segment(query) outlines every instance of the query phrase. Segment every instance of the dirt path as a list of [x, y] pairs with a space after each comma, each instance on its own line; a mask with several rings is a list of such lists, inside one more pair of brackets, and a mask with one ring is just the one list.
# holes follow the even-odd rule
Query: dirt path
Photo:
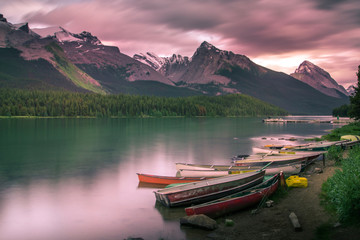
[[[261, 209], [257, 214], [251, 214], [251, 209], [246, 210], [218, 219], [219, 228], [212, 232], [198, 230], [184, 229], [188, 239], [230, 239], [253, 240], [260, 239], [264, 240], [275, 239], [298, 240], [311, 239], [315, 239], [316, 228], [323, 224], [331, 222], [331, 217], [320, 204], [321, 184], [330, 176], [332, 176], [336, 168], [332, 162], [327, 162], [325, 168], [321, 160], [307, 167], [308, 168], [301, 175], [308, 179], [308, 188], [292, 188], [285, 197], [280, 199], [273, 207]], [[289, 219], [289, 215], [292, 211], [296, 214], [302, 227], [302, 231], [295, 232]], [[235, 224], [231, 227], [227, 227], [224, 223], [226, 218], [233, 220]], [[315, 167], [322, 167], [323, 173], [318, 174], [313, 172]]]

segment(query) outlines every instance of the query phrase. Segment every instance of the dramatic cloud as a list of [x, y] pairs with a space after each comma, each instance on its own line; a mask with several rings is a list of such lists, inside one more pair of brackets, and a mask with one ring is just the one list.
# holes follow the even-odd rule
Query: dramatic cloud
[[105, 44], [117, 45], [122, 52], [131, 56], [135, 53], [151, 51], [161, 55], [170, 55], [174, 53], [191, 56], [202, 41], [207, 41], [219, 48], [246, 55], [257, 63], [276, 70], [291, 73], [306, 58], [328, 71], [339, 83], [346, 85], [356, 82], [355, 73], [360, 62], [360, 46], [359, 42], [360, 30], [360, 3], [356, 0], [291, 0], [287, 1], [261, 0], [248, 1], [244, 0], [135, 0], [79, 0], [75, 1], [71, 0], [60, 1], [52, 0], [13, 0], [0, 3], [3, 15], [13, 22], [28, 21], [31, 27], [61, 26], [72, 32], [89, 31], [98, 37]]

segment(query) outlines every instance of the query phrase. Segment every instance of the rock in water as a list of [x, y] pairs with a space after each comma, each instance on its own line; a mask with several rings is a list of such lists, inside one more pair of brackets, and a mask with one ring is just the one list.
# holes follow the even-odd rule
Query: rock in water
[[217, 228], [218, 226], [215, 220], [203, 214], [201, 214], [197, 215], [187, 216], [180, 218], [180, 225], [186, 225], [190, 226], [197, 227], [209, 230], [213, 230]]

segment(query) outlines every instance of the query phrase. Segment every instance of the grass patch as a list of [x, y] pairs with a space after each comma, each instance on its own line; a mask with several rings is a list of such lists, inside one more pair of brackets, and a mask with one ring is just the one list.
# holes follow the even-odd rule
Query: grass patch
[[83, 88], [92, 92], [102, 94], [106, 94], [106, 93], [102, 88], [99, 84], [99, 86], [95, 85], [90, 82], [91, 80], [96, 81], [91, 78], [91, 77], [81, 70], [67, 59], [61, 47], [54, 43], [52, 43], [46, 46], [46, 50], [53, 54], [54, 56], [54, 60], [57, 65], [58, 69], [59, 70], [67, 77], [77, 86]]
[[342, 170], [336, 170], [333, 176], [323, 183], [322, 188], [322, 203], [325, 204], [326, 208], [332, 212], [335, 212], [339, 221], [343, 222], [352, 221], [360, 221], [360, 147], [358, 146], [348, 151], [349, 152], [348, 156], [341, 161]]
[[343, 160], [344, 151], [341, 146], [331, 146], [328, 150], [325, 155], [326, 157], [326, 159], [335, 161], [336, 166], [337, 165], [340, 165], [342, 160]]
[[346, 135], [360, 135], [360, 122], [354, 122], [339, 128], [332, 130], [332, 132], [326, 135], [322, 136], [322, 139], [325, 140], [332, 141], [336, 141], [340, 140], [341, 136]]

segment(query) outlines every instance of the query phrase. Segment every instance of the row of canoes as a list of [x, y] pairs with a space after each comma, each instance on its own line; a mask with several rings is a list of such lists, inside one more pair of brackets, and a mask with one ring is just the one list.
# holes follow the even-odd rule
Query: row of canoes
[[324, 152], [309, 153], [283, 154], [274, 152], [270, 154], [251, 156], [246, 157], [241, 159], [237, 159], [234, 165], [208, 165], [200, 164], [176, 163], [176, 168], [177, 172], [176, 176], [166, 176], [154, 175], [138, 173], [139, 182], [143, 183], [160, 184], [167, 185], [177, 183], [186, 183], [203, 180], [216, 177], [249, 172], [260, 170], [265, 164], [271, 164], [265, 168], [265, 175], [272, 175], [280, 172], [281, 170], [286, 175], [298, 174], [304, 166], [308, 164], [316, 158], [320, 156]]
[[335, 146], [339, 146], [343, 148], [343, 149], [351, 147], [360, 143], [360, 138], [359, 136], [351, 135], [345, 135], [347, 136], [342, 136], [340, 140], [338, 141], [322, 141], [313, 143], [309, 143], [298, 145], [277, 145], [275, 144], [265, 145], [263, 149], [277, 149], [295, 151], [327, 151], [330, 147]]
[[213, 177], [244, 173], [259, 170], [265, 166], [265, 175], [273, 175], [282, 171], [286, 175], [298, 174], [302, 169], [325, 152], [313, 152], [309, 153], [297, 152], [292, 154], [273, 153], [261, 155], [261, 154], [239, 158], [234, 161], [234, 165], [206, 165], [182, 163], [176, 163], [177, 176], [188, 177]]
[[286, 175], [298, 174], [302, 168], [321, 155], [324, 152], [315, 152], [317, 153], [305, 154], [294, 154], [264, 155], [250, 156], [246, 158], [236, 160], [235, 165], [210, 165], [200, 164], [176, 163], [176, 168], [177, 170], [176, 177], [170, 176], [165, 176], [137, 173], [140, 182], [142, 183], [161, 184], [166, 185], [180, 183], [186, 183], [204, 180], [216, 177], [224, 176], [228, 175], [239, 174], [261, 170], [262, 167], [266, 164], [271, 164], [265, 168], [265, 175], [273, 175], [281, 171]]
[[178, 183], [178, 185], [162, 189], [155, 191], [156, 200], [167, 207], [186, 206], [192, 205], [185, 209], [186, 215], [201, 214], [205, 214], [212, 217], [216, 217], [227, 213], [241, 209], [260, 202], [275, 191], [279, 187], [280, 176], [287, 175], [296, 174], [300, 172], [302, 168], [324, 153], [325, 152], [317, 152], [279, 151], [267, 148], [271, 150], [260, 154], [235, 157], [233, 165], [205, 165], [182, 163], [176, 163], [177, 173], [176, 177], [142, 174], [138, 173], [138, 177], [140, 182], [160, 184], [164, 185]]
[[151, 175], [138, 173], [139, 181], [148, 183], [161, 184], [188, 183], [179, 186], [162, 189], [155, 192], [156, 199], [164, 205], [169, 207], [193, 204], [209, 201], [237, 192], [238, 192], [262, 183], [265, 175], [269, 175], [274, 176], [280, 172], [284, 172], [288, 175], [299, 173], [302, 167], [302, 164], [311, 161], [323, 153], [311, 153], [313, 154], [285, 155], [286, 154], [249, 156], [241, 160], [237, 160], [236, 165], [205, 165], [181, 163], [176, 163], [177, 172], [178, 176], [176, 177]]

